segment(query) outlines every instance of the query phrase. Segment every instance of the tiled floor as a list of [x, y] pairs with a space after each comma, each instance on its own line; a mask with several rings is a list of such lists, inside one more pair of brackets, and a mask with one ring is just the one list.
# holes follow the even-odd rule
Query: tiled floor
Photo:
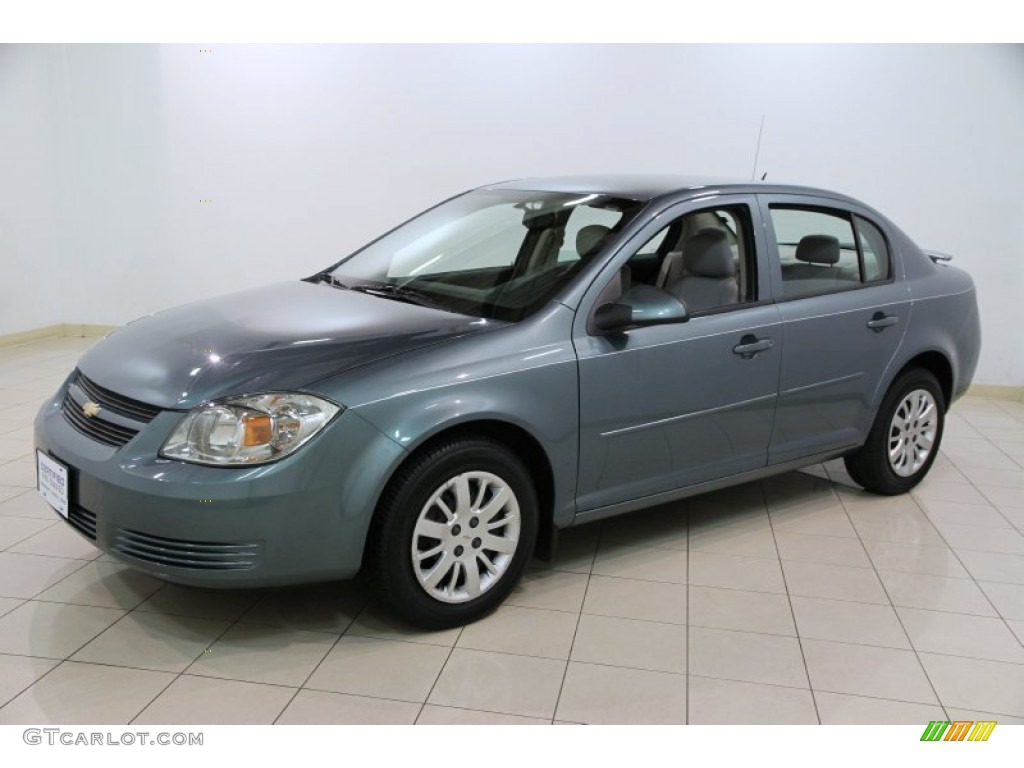
[[55, 389], [91, 341], [61, 338], [0, 351], [0, 723], [691, 723], [913, 723], [939, 719], [1024, 720], [1024, 402], [962, 399], [948, 418], [943, 452], [926, 481], [912, 495], [885, 499], [860, 492], [836, 462], [567, 532], [555, 564], [536, 563], [507, 604], [488, 619], [460, 630], [424, 634], [402, 626], [381, 611], [359, 583], [254, 592], [209, 592], [166, 585], [100, 554], [57, 518], [35, 492], [30, 423], [40, 402]]

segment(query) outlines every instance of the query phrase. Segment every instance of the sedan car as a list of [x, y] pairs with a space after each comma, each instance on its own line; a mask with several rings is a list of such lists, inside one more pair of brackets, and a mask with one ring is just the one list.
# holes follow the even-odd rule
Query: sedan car
[[498, 605], [518, 581], [532, 554], [551, 556], [561, 529], [843, 456], [854, 480], [878, 494], [906, 493], [926, 475], [938, 453], [947, 408], [970, 384], [981, 345], [975, 290], [969, 275], [922, 251], [886, 217], [849, 197], [817, 189], [761, 183], [653, 177], [527, 179], [482, 187], [442, 202], [316, 275], [163, 311], [120, 328], [89, 351], [34, 421], [40, 491], [74, 529], [114, 557], [168, 581], [208, 587], [265, 586], [348, 578], [365, 569], [385, 600], [411, 623], [438, 628], [473, 621]]

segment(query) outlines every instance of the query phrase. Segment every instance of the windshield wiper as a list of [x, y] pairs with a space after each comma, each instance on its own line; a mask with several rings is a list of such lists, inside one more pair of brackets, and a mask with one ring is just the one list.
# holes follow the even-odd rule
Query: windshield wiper
[[340, 281], [330, 272], [321, 272], [309, 278], [304, 278], [304, 281], [316, 283], [326, 283], [337, 288], [346, 289], [349, 287]]
[[369, 283], [349, 286], [350, 290], [405, 302], [435, 309], [451, 312], [450, 308], [427, 295], [404, 286], [390, 283]]

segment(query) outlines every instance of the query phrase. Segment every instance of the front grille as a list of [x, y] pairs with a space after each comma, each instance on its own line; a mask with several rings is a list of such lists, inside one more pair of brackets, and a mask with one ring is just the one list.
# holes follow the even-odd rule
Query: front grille
[[[123, 446], [138, 433], [138, 429], [118, 422], [104, 414], [114, 414], [128, 419], [142, 426], [152, 421], [160, 412], [159, 408], [120, 395], [98, 385], [77, 370], [64, 396], [62, 404], [62, 412], [68, 423], [81, 433], [101, 443], [115, 447]], [[87, 416], [82, 407], [90, 401], [100, 407], [96, 416]]]
[[160, 408], [119, 395], [94, 383], [80, 372], [78, 372], [72, 383], [77, 385], [89, 399], [105, 409], [142, 423], [150, 423], [160, 412]]
[[96, 514], [73, 503], [69, 508], [68, 523], [80, 533], [87, 538], [94, 541], [96, 540]]
[[62, 413], [69, 424], [82, 434], [104, 444], [117, 447], [123, 446], [136, 435], [138, 431], [106, 420], [100, 417], [92, 417], [86, 416], [80, 405], [76, 403], [68, 390], [65, 395], [62, 405]]
[[121, 555], [157, 565], [200, 570], [241, 570], [252, 569], [258, 565], [263, 549], [263, 543], [227, 543], [197, 542], [161, 537], [127, 529], [120, 529], [114, 539], [113, 550]]

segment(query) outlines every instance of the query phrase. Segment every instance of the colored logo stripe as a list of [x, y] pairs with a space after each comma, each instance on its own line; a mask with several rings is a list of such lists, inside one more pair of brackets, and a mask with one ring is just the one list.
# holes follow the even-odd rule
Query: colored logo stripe
[[920, 741], [937, 741], [941, 739], [949, 725], [949, 721], [930, 721], [921, 737]]
[[968, 740], [987, 741], [993, 730], [996, 725], [996, 721], [977, 721], [973, 729], [968, 737]]
[[997, 723], [996, 721], [955, 721], [951, 723], [947, 721], [930, 721], [921, 737], [920, 741], [987, 741]]
[[974, 721], [953, 721], [943, 741], [963, 741], [966, 737]]

